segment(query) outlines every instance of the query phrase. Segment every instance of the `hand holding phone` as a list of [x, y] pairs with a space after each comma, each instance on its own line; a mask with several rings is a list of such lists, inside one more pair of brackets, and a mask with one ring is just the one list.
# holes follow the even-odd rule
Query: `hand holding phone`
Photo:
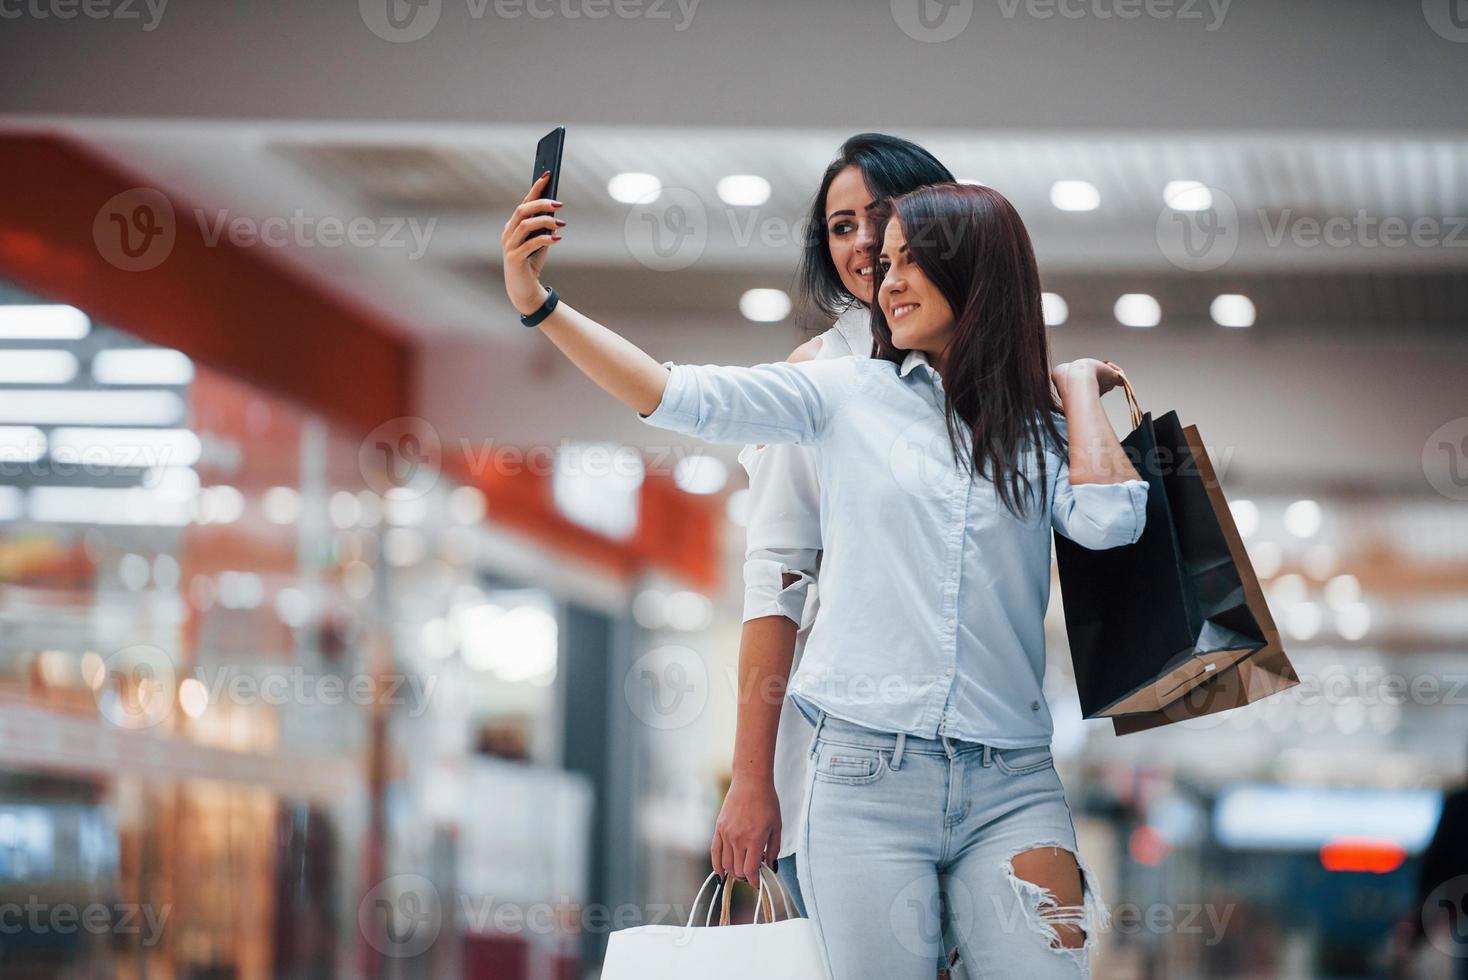
[[539, 281], [550, 245], [561, 240], [555, 232], [566, 223], [554, 215], [561, 204], [556, 198], [565, 128], [559, 127], [539, 142], [532, 186], [505, 224], [502, 236], [503, 269], [507, 293], [511, 302], [523, 316], [537, 311], [549, 293]]

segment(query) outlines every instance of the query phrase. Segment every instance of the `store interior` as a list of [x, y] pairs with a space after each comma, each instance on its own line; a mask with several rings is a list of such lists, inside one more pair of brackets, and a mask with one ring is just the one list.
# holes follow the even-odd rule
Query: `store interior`
[[[1422, 860], [1468, 770], [1468, 135], [1457, 93], [1468, 83], [1468, 34], [1424, 4], [1298, 3], [1112, 17], [1112, 4], [956, 4], [973, 18], [951, 38], [928, 37], [888, 4], [656, 5], [597, 18], [581, 2], [525, 6], [427, 3], [435, 24], [413, 38], [373, 6], [271, 3], [124, 9], [33, 3], [0, 23], [0, 60], [18, 69], [0, 92], [0, 723], [0, 974], [7, 978], [595, 978], [613, 930], [683, 920], [709, 869], [709, 838], [732, 772], [748, 480], [732, 446], [710, 446], [652, 428], [596, 389], [517, 319], [502, 291], [498, 234], [527, 187], [536, 140], [555, 124], [568, 127], [560, 194], [570, 226], [545, 281], [662, 360], [742, 365], [779, 360], [819, 329], [795, 288], [803, 222], [822, 169], [849, 134], [880, 129], [921, 142], [963, 180], [999, 188], [1026, 219], [1041, 267], [1052, 361], [1098, 356], [1122, 364], [1148, 412], [1175, 411], [1201, 435], [1300, 684], [1244, 707], [1130, 735], [1082, 715], [1056, 578], [1046, 625], [1053, 748], [1083, 850], [1112, 910], [1092, 971], [1100, 979], [1458, 977], [1467, 961], [1468, 870], [1426, 895]], [[1105, 401], [1118, 432], [1129, 426], [1120, 392]]]

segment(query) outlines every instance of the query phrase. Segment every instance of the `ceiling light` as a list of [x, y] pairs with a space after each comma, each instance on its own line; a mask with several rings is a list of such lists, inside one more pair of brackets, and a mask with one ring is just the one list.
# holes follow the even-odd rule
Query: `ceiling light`
[[190, 520], [190, 508], [188, 502], [141, 488], [116, 488], [49, 486], [38, 486], [31, 489], [29, 496], [29, 517], [36, 523], [75, 523], [104, 525], [183, 526]]
[[1361, 596], [1361, 589], [1359, 581], [1353, 574], [1342, 574], [1331, 578], [1324, 587], [1324, 596], [1327, 604], [1334, 608], [1339, 609], [1359, 601]]
[[1321, 507], [1315, 500], [1303, 499], [1292, 503], [1284, 510], [1283, 521], [1286, 531], [1299, 538], [1308, 538], [1314, 536], [1320, 529], [1323, 517]]
[[40, 429], [32, 426], [0, 426], [0, 463], [28, 463], [36, 461], [47, 453], [47, 441], [45, 435]]
[[1055, 182], [1051, 189], [1050, 198], [1053, 205], [1060, 210], [1078, 212], [1092, 211], [1099, 207], [1100, 199], [1098, 190], [1094, 185], [1086, 181], [1076, 180], [1064, 180]]
[[77, 372], [77, 359], [71, 352], [63, 350], [7, 350], [0, 360], [0, 383], [15, 384], [64, 384], [72, 381]]
[[792, 306], [790, 296], [781, 290], [768, 288], [749, 289], [739, 298], [739, 310], [747, 319], [757, 322], [778, 322], [786, 318], [790, 313]]
[[1114, 311], [1117, 320], [1125, 326], [1143, 328], [1155, 327], [1160, 323], [1161, 311], [1158, 301], [1148, 294], [1132, 293], [1123, 295], [1115, 302]]
[[1045, 325], [1053, 327], [1062, 325], [1067, 322], [1069, 313], [1067, 304], [1063, 297], [1056, 293], [1047, 292], [1042, 294], [1042, 312]]
[[201, 442], [195, 432], [180, 428], [157, 428], [64, 427], [53, 430], [50, 440], [50, 455], [58, 460], [93, 465], [148, 467], [191, 466], [199, 460], [202, 452]]
[[1212, 194], [1209, 188], [1200, 182], [1191, 180], [1170, 181], [1165, 187], [1163, 192], [1164, 202], [1169, 208], [1179, 211], [1206, 211], [1213, 205]]
[[56, 389], [0, 390], [0, 422], [16, 422], [49, 425], [175, 425], [183, 418], [184, 402], [176, 393], [168, 391], [88, 391]]
[[97, 383], [115, 385], [185, 385], [192, 381], [194, 374], [193, 362], [179, 351], [164, 348], [106, 349], [98, 353], [92, 362], [92, 376]]
[[647, 204], [656, 201], [662, 191], [662, 183], [655, 175], [638, 172], [625, 172], [612, 177], [607, 186], [608, 192], [613, 199], [623, 204]]
[[1360, 602], [1354, 602], [1341, 607], [1336, 613], [1335, 623], [1337, 631], [1344, 639], [1355, 641], [1364, 638], [1370, 628], [1371, 617], [1369, 606]]
[[71, 305], [0, 305], [0, 339], [79, 339], [86, 336], [90, 329], [90, 321], [86, 314]]
[[1235, 328], [1247, 328], [1254, 324], [1256, 317], [1256, 310], [1252, 301], [1246, 296], [1238, 294], [1224, 294], [1216, 297], [1210, 305], [1210, 314], [1215, 323], [1221, 326]]
[[716, 188], [719, 198], [726, 204], [733, 206], [758, 206], [764, 204], [771, 196], [771, 186], [765, 178], [755, 175], [742, 174], [727, 176], [719, 180]]

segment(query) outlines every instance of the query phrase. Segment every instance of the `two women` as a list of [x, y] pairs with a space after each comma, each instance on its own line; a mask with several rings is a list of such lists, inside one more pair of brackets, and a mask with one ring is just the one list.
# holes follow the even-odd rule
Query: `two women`
[[[820, 605], [814, 584], [821, 552], [819, 481], [813, 449], [791, 444], [746, 447], [739, 458], [750, 474], [744, 613], [738, 684], [740, 693], [731, 783], [711, 840], [713, 870], [754, 881], [761, 860], [776, 868], [804, 915], [796, 870], [812, 729], [785, 694], [787, 680], [796, 666]], [[868, 132], [849, 138], [826, 169], [811, 208], [801, 264], [801, 289], [808, 303], [836, 324], [792, 352], [791, 361], [872, 355], [870, 318], [876, 255], [872, 210], [881, 202], [928, 184], [952, 182], [952, 174], [923, 147], [893, 136]]]
[[992, 189], [945, 184], [917, 189], [876, 208], [877, 256], [871, 317], [877, 355], [747, 367], [675, 366], [671, 370], [550, 294], [538, 280], [549, 247], [530, 233], [557, 227], [551, 202], [535, 199], [538, 183], [506, 224], [502, 238], [510, 301], [594, 381], [657, 425], [715, 441], [813, 445], [820, 487], [822, 607], [789, 690], [793, 702], [814, 728], [798, 871], [801, 889], [833, 977], [931, 978], [945, 912], [974, 975], [1082, 976], [1101, 915], [1094, 884], [1079, 862], [1070, 814], [1049, 756], [1050, 720], [1041, 690], [1051, 528], [1096, 549], [1135, 541], [1142, 531], [1146, 486], [1130, 466], [1100, 406], [1100, 396], [1120, 379], [1113, 366], [1087, 359], [1049, 370], [1037, 272], [1028, 235], [1009, 202]]

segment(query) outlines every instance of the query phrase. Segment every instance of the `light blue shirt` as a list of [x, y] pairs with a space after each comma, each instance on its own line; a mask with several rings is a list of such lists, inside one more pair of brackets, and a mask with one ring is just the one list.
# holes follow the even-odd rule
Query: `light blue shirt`
[[[820, 577], [821, 607], [788, 693], [812, 724], [818, 710], [877, 730], [934, 738], [940, 735], [1007, 748], [1048, 744], [1054, 726], [1042, 690], [1045, 656], [1043, 619], [1050, 595], [1051, 527], [1085, 547], [1099, 549], [1135, 542], [1145, 526], [1146, 481], [1070, 486], [1067, 458], [1058, 447], [1047, 447], [1048, 500], [1017, 518], [1001, 502], [991, 481], [970, 475], [952, 453], [944, 420], [942, 381], [921, 352], [910, 352], [902, 364], [857, 357], [740, 367], [676, 365], [650, 424], [722, 443], [796, 443], [817, 447], [823, 560]], [[1027, 452], [1024, 469], [1038, 487], [1037, 461]]]

